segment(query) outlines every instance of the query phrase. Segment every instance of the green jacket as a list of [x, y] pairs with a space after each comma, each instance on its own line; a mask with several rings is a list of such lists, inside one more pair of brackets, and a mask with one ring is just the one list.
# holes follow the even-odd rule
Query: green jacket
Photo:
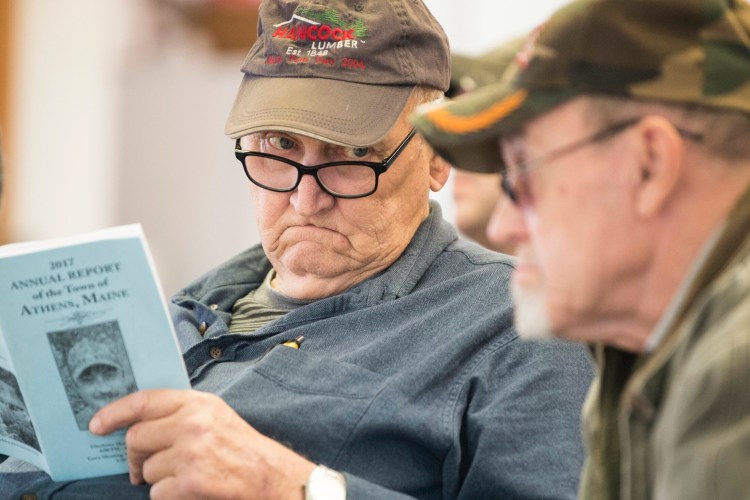
[[652, 353], [638, 356], [609, 348], [594, 348], [600, 371], [589, 393], [584, 409], [583, 430], [589, 453], [581, 484], [581, 498], [585, 500], [629, 499], [732, 500], [750, 498], [750, 189], [736, 205], [715, 245], [691, 282], [661, 343]]

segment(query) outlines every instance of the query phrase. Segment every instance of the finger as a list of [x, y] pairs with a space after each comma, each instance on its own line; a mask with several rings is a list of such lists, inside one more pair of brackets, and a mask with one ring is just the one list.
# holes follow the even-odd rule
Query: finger
[[151, 454], [168, 447], [172, 446], [179, 437], [186, 434], [180, 429], [183, 427], [177, 414], [173, 414], [159, 419], [141, 421], [134, 424], [129, 428], [125, 436], [125, 441], [128, 451], [144, 454]]
[[161, 500], [184, 499], [188, 499], [179, 490], [179, 481], [174, 476], [168, 476], [153, 484], [150, 489], [149, 495], [152, 500]]
[[[127, 449], [127, 459], [129, 471], [130, 481], [133, 484], [141, 484], [145, 482], [150, 482], [146, 479], [143, 471], [144, 465], [154, 453], [150, 451], [145, 451], [139, 450], [128, 444]], [[126, 443], [128, 439], [126, 435]]]
[[[150, 496], [151, 500], [204, 500], [210, 498], [251, 498], [254, 492], [246, 489], [240, 494], [223, 492], [221, 483], [207, 479], [203, 475], [194, 473], [181, 473], [176, 470], [174, 474], [166, 473], [167, 467], [163, 471], [157, 472], [159, 479], [151, 483]], [[179, 457], [171, 457], [165, 456], [158, 459], [163, 465], [169, 462], [174, 463]]]
[[[126, 444], [128, 449], [136, 452], [153, 453], [176, 444], [194, 444], [209, 441], [213, 443], [217, 438], [227, 433], [246, 431], [247, 423], [239, 418], [234, 411], [218, 398], [205, 396], [200, 393], [193, 391], [182, 405], [174, 412], [163, 417], [139, 421], [130, 426], [126, 435]], [[218, 427], [219, 422], [223, 424]]]
[[[197, 471], [192, 468], [194, 463], [187, 464], [184, 457], [178, 452], [171, 450], [153, 455], [144, 464], [143, 473], [147, 483], [151, 485], [150, 496], [152, 500], [172, 499], [187, 500], [205, 500], [209, 498], [258, 498], [256, 489], [251, 486], [244, 485], [237, 489], [239, 481], [236, 476], [231, 478], [227, 477], [230, 473], [226, 470], [222, 469], [219, 473], [215, 470], [206, 474], [206, 467], [198, 467]], [[253, 470], [248, 470], [243, 476], [253, 475]], [[267, 496], [263, 498], [279, 498], [279, 495]]]
[[181, 462], [179, 454], [174, 448], [170, 448], [155, 454], [150, 455], [142, 463], [140, 473], [142, 478], [146, 483], [154, 485], [168, 478], [177, 476], [177, 468]]
[[132, 452], [129, 448], [127, 456], [129, 469], [129, 476], [131, 484], [154, 484], [170, 476], [175, 475], [176, 468], [180, 462], [178, 454], [174, 448], [167, 448], [156, 453], [146, 453]]
[[178, 426], [174, 423], [174, 419], [170, 417], [137, 423], [130, 427], [126, 435], [127, 459], [130, 472], [130, 479], [132, 484], [139, 484], [146, 482], [150, 484], [161, 477], [151, 477], [143, 470], [145, 464], [156, 457], [173, 451], [175, 443], [181, 434], [176, 430]]
[[135, 392], [105, 406], [96, 413], [89, 424], [89, 430], [94, 434], [101, 435], [110, 433], [139, 421], [159, 418], [175, 412], [186, 400], [188, 391], [161, 389], [154, 389]]
[[[132, 484], [140, 484], [145, 481], [151, 483], [151, 479], [145, 476], [142, 471], [144, 463], [165, 452], [173, 452], [178, 449], [183, 450], [186, 445], [197, 445], [198, 441], [215, 440], [216, 422], [218, 413], [217, 408], [225, 410], [224, 404], [220, 399], [191, 390], [186, 400], [175, 412], [163, 417], [134, 423], [128, 430], [125, 437], [128, 461]], [[185, 463], [180, 459], [175, 455], [175, 463]], [[195, 459], [190, 459], [189, 463], [194, 463]], [[203, 457], [202, 452], [198, 457]], [[215, 405], [221, 401], [221, 405]]]

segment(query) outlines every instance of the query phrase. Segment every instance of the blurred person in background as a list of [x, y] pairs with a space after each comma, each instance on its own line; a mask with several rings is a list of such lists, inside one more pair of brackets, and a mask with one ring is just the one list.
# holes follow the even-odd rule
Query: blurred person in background
[[[512, 259], [461, 240], [428, 194], [443, 187], [451, 168], [414, 131], [407, 119], [416, 105], [441, 99], [449, 84], [449, 48], [443, 30], [420, 1], [367, 2], [270, 0], [260, 5], [259, 37], [243, 65], [243, 79], [226, 127], [252, 195], [261, 242], [192, 283], [172, 298], [171, 311], [194, 391], [145, 390], [105, 406], [90, 422], [89, 429], [98, 436], [126, 427], [129, 474], [60, 484], [10, 458], [0, 468], [0, 488], [13, 497], [66, 498], [198, 498], [381, 499], [575, 498], [583, 455], [578, 419], [584, 395], [593, 373], [584, 348], [566, 342], [522, 343], [512, 327], [509, 287]], [[240, 214], [232, 214], [240, 232], [244, 226]]]
[[730, 0], [587, 0], [570, 3], [532, 34], [519, 55], [520, 72], [510, 85], [488, 87], [416, 118], [417, 125], [435, 147], [460, 168], [486, 170], [491, 163], [502, 169], [504, 190], [511, 200], [491, 233], [517, 243], [518, 262], [513, 278], [516, 327], [522, 336], [536, 338], [554, 335], [591, 344], [601, 371], [590, 392], [584, 413], [584, 432], [589, 451], [580, 496], [590, 500], [629, 499], [731, 500], [750, 497], [750, 390], [750, 178], [750, 3]]
[[[501, 188], [501, 175], [497, 172], [474, 172], [455, 168], [452, 173], [453, 179], [453, 198], [455, 205], [455, 224], [462, 234], [484, 247], [507, 254], [513, 254], [513, 243], [492, 241], [487, 234], [490, 220], [497, 207], [505, 202], [506, 198]], [[446, 97], [454, 98], [509, 77], [506, 72], [526, 37], [517, 37], [477, 57], [473, 57], [455, 53], [451, 54], [451, 81]]]

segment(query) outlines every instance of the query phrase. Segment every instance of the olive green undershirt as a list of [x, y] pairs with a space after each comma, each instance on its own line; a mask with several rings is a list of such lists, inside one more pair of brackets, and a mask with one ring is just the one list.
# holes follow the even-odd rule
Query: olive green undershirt
[[229, 327], [230, 333], [252, 333], [274, 320], [299, 307], [308, 304], [313, 301], [300, 300], [284, 295], [273, 289], [270, 282], [275, 277], [275, 272], [272, 268], [261, 285], [257, 288], [235, 302]]

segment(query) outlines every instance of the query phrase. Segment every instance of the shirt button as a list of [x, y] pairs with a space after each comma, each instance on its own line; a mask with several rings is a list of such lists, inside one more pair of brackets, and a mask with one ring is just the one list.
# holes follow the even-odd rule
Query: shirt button
[[21, 496], [21, 500], [37, 500], [37, 499], [36, 495], [32, 494], [24, 494]]
[[214, 311], [218, 309], [218, 304], [211, 304], [210, 303], [209, 308]]
[[220, 358], [222, 354], [222, 349], [218, 347], [215, 346], [210, 349], [209, 353], [211, 357], [211, 358], [216, 359]]
[[207, 323], [205, 322], [201, 322], [198, 327], [198, 330], [201, 335], [203, 335], [206, 331], [208, 327]]

